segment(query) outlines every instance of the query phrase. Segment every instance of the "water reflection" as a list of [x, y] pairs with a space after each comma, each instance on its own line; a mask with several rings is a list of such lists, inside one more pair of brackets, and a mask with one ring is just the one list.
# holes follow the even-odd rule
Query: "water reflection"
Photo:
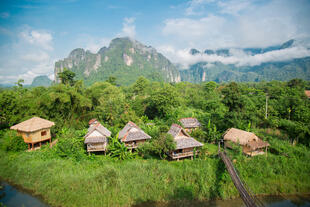
[[14, 187], [5, 182], [0, 182], [0, 206], [13, 207], [48, 207], [48, 205], [44, 203], [39, 199], [30, 195], [27, 193], [20, 190], [18, 190]]
[[[197, 201], [199, 200], [184, 201], [180, 200], [180, 195], [188, 195], [186, 199], [192, 199], [194, 195], [187, 194], [186, 189], [177, 189], [175, 198], [170, 198], [176, 200], [167, 202], [145, 201], [141, 201], [137, 200], [135, 205], [132, 207], [245, 207], [244, 203], [240, 198], [229, 200]], [[8, 183], [0, 181], [0, 206], [13, 207], [48, 207], [48, 205], [43, 202], [39, 199], [8, 184]], [[268, 207], [310, 207], [310, 194], [308, 195], [282, 196], [263, 196], [258, 198]]]

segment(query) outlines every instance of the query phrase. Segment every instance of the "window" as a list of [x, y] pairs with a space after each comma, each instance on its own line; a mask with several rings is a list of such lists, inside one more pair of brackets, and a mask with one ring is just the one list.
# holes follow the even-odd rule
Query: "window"
[[46, 131], [41, 131], [41, 136], [45, 136], [47, 133]]

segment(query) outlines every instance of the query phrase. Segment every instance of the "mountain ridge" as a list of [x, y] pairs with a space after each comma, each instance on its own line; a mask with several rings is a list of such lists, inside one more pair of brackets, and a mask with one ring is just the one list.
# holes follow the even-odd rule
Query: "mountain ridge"
[[[176, 82], [185, 81], [196, 83], [207, 81], [225, 82], [232, 81], [245, 82], [279, 80], [286, 81], [295, 78], [301, 78], [306, 80], [310, 80], [310, 57], [297, 58], [287, 61], [263, 62], [254, 66], [249, 65], [237, 66], [237, 64], [226, 64], [219, 62], [212, 62], [202, 61], [192, 64], [187, 68], [180, 69], [179, 64], [172, 64], [170, 60], [150, 46], [147, 46], [131, 38], [126, 37], [124, 38], [116, 38], [111, 41], [108, 47], [101, 47], [96, 54], [82, 48], [76, 48], [69, 53], [68, 57], [56, 62], [54, 72], [56, 82], [60, 81], [57, 74], [66, 68], [76, 73], [76, 79], [80, 79], [85, 81], [87, 86], [97, 81], [102, 81], [106, 80], [111, 76], [115, 76], [119, 85], [128, 85], [134, 83], [139, 76], [143, 76], [151, 80], [156, 81]], [[268, 52], [279, 51], [286, 49], [290, 49], [296, 44], [294, 38], [282, 44], [263, 48], [245, 48], [241, 49], [245, 54], [250, 56], [257, 55], [263, 55]], [[222, 48], [215, 50], [206, 49], [202, 51], [192, 48], [188, 53], [194, 56], [199, 54], [202, 55], [217, 56], [225, 58], [231, 58], [233, 54], [229, 48]]]

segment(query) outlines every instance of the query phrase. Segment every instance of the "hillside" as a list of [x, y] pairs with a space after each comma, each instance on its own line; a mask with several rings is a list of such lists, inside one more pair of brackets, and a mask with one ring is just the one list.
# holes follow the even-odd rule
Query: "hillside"
[[139, 76], [143, 76], [151, 80], [156, 81], [179, 82], [181, 79], [179, 72], [173, 64], [166, 58], [152, 47], [146, 46], [135, 40], [128, 38], [116, 38], [111, 41], [109, 47], [103, 47], [95, 54], [80, 48], [73, 50], [68, 57], [55, 63], [55, 72], [56, 82], [60, 82], [56, 74], [60, 72], [65, 68], [66, 68], [76, 73], [76, 78], [84, 80], [87, 85], [97, 81], [103, 81], [112, 76], [116, 77], [117, 83], [121, 85], [128, 85], [134, 82]]
[[[269, 81], [274, 80], [287, 81], [297, 77], [306, 80], [310, 80], [310, 57], [304, 57], [302, 58], [297, 58], [290, 60], [273, 62], [265, 62], [252, 66], [250, 65], [238, 66], [238, 64], [225, 64], [219, 61], [213, 62], [201, 61], [191, 65], [184, 70], [180, 71], [182, 81], [187, 81], [197, 83], [205, 81], [227, 82], [232, 81], [240, 82]], [[284, 53], [284, 49], [292, 48], [294, 44], [295, 40], [289, 40], [281, 45], [264, 48], [245, 48], [240, 51], [252, 59], [255, 56], [260, 58], [271, 52], [275, 53], [280, 52]], [[196, 49], [192, 49], [188, 52], [193, 56], [199, 55], [209, 59], [214, 58], [221, 60], [231, 58], [231, 59], [235, 58], [230, 49], [208, 50], [207, 48], [203, 53]]]
[[52, 84], [52, 80], [50, 80], [47, 76], [43, 75], [44, 76], [38, 76], [34, 78], [31, 85], [32, 87], [41, 86], [50, 86]]

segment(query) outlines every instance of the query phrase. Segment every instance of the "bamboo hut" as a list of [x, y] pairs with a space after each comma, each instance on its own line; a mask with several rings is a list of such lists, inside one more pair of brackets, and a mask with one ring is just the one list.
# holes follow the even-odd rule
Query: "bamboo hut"
[[309, 100], [310, 98], [310, 90], [305, 90], [305, 94], [308, 98]]
[[43, 142], [47, 141], [51, 142], [51, 139], [50, 128], [55, 125], [54, 122], [49, 121], [38, 117], [34, 117], [30, 119], [29, 119], [18, 124], [10, 127], [10, 129], [16, 130], [19, 135], [23, 137], [24, 141], [24, 142], [28, 144], [28, 149], [30, 149], [30, 147], [33, 151], [34, 149], [35, 144], [39, 143], [41, 148], [42, 141]]
[[111, 136], [111, 132], [97, 121], [98, 120], [92, 120], [89, 122], [90, 126], [88, 129], [88, 133], [83, 137], [85, 138], [84, 143], [85, 144], [87, 145], [87, 151], [90, 155], [90, 152], [95, 152], [102, 151], [106, 152], [107, 147], [108, 143], [108, 136], [109, 138]]
[[168, 132], [168, 134], [172, 135], [173, 138], [176, 143], [176, 148], [174, 151], [170, 152], [169, 151], [169, 155], [172, 159], [176, 159], [179, 160], [180, 158], [191, 157], [191, 159], [193, 158], [194, 154], [194, 148], [200, 147], [204, 145], [203, 144], [197, 141], [189, 135], [188, 134], [182, 127], [176, 124], [172, 124]]
[[119, 133], [119, 137], [120, 141], [125, 143], [126, 147], [129, 149], [133, 149], [137, 148], [139, 144], [143, 143], [147, 140], [152, 138], [147, 134], [134, 123], [130, 121], [125, 125], [125, 126]]
[[225, 146], [230, 147], [229, 142], [230, 141], [234, 143], [239, 144], [241, 145], [243, 149], [243, 153], [247, 155], [252, 156], [263, 154], [266, 152], [267, 154], [267, 149], [270, 145], [269, 143], [264, 141], [257, 137], [254, 133], [234, 128], [229, 128], [223, 135], [224, 140], [225, 142]]
[[201, 127], [201, 125], [199, 121], [196, 118], [190, 117], [186, 118], [183, 118], [178, 121], [182, 124], [182, 125], [185, 131], [187, 132], [191, 132], [191, 131], [196, 129], [200, 127]]

